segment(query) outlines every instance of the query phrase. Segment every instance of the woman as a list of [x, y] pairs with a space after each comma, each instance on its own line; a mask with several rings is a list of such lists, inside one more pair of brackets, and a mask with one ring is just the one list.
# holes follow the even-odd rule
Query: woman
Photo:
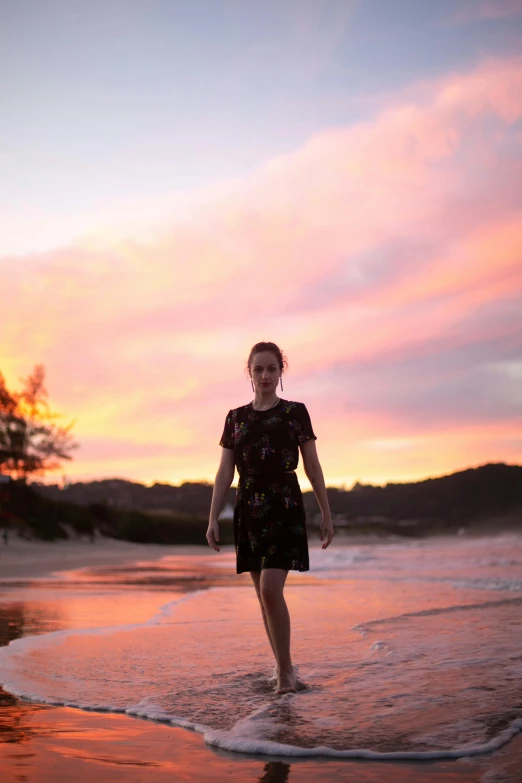
[[334, 533], [323, 476], [315, 445], [315, 436], [306, 406], [302, 403], [285, 400], [277, 396], [276, 390], [286, 362], [278, 346], [271, 342], [259, 342], [252, 348], [247, 365], [255, 396], [251, 403], [228, 411], [220, 444], [222, 448], [221, 461], [216, 475], [206, 538], [211, 548], [220, 551], [218, 517], [233, 479], [236, 464], [239, 474], [234, 513], [234, 532], [237, 574], [249, 570], [260, 603], [263, 621], [277, 664], [277, 693], [296, 691], [296, 680], [290, 656], [290, 620], [283, 589], [289, 570], [308, 571], [309, 567], [308, 547], [303, 500], [295, 470], [298, 465], [300, 447], [306, 474], [315, 492], [322, 514], [320, 532], [323, 550], [331, 543]]

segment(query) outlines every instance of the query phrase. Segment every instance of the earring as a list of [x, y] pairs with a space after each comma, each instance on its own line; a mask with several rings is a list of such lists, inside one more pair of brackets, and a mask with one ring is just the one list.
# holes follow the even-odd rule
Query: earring
[[252, 379], [251, 380], [252, 390], [255, 391]]
[[280, 376], [281, 387], [281, 391], [283, 391], [282, 376]]

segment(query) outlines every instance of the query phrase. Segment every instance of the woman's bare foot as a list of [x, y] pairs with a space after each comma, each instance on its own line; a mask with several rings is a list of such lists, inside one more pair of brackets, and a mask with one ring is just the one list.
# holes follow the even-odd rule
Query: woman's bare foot
[[277, 678], [277, 682], [276, 693], [282, 693], [295, 692], [297, 689], [297, 685], [295, 675], [293, 669], [290, 670], [278, 671]]

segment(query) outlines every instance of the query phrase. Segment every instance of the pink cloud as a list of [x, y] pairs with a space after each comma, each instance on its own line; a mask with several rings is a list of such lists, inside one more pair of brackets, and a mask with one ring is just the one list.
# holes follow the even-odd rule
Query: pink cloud
[[[522, 59], [490, 59], [470, 72], [435, 80], [407, 102], [401, 94], [371, 121], [319, 133], [300, 149], [270, 161], [246, 180], [224, 187], [147, 240], [134, 236], [84, 238], [78, 245], [19, 260], [5, 286], [4, 371], [14, 379], [38, 361], [48, 366], [50, 397], [78, 419], [77, 438], [129, 438], [141, 443], [173, 443], [174, 452], [153, 460], [158, 479], [210, 475], [225, 412], [251, 398], [250, 385], [242, 373], [250, 345], [260, 339], [276, 339], [289, 355], [291, 370], [282, 396], [308, 399], [325, 434], [337, 432], [339, 444], [326, 454], [330, 475], [352, 475], [355, 455], [340, 446], [353, 438], [352, 405], [366, 430], [357, 437], [378, 442], [385, 429], [398, 443], [403, 435], [415, 436], [408, 424], [409, 409], [418, 404], [413, 426], [423, 433], [422, 410], [449, 430], [428, 443], [436, 459], [420, 458], [416, 445], [402, 451], [401, 471], [441, 466], [444, 452], [451, 463], [448, 432], [459, 438], [458, 405], [441, 397], [444, 378], [455, 396], [470, 394], [474, 370], [456, 384], [454, 373], [441, 365], [439, 379], [424, 368], [457, 350], [481, 367], [489, 336], [516, 352], [519, 323], [502, 312], [522, 301], [520, 264], [522, 227], [520, 136], [515, 127], [522, 114]], [[387, 383], [393, 385], [396, 402], [390, 407], [378, 393], [379, 378], [365, 376], [367, 366], [379, 367], [392, 357]], [[400, 366], [407, 359], [422, 365], [427, 381], [412, 401]], [[482, 426], [503, 419], [501, 399], [496, 409], [468, 406]], [[132, 453], [125, 469], [145, 470], [139, 454]], [[376, 450], [368, 449], [366, 474], [369, 478]], [[337, 415], [341, 410], [345, 424], [339, 429]], [[368, 382], [366, 396], [356, 388]]]

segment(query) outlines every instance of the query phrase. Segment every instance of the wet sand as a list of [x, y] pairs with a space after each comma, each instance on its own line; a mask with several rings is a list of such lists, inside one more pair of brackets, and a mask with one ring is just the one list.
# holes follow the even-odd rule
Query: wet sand
[[[171, 554], [207, 554], [211, 549], [206, 546], [175, 546], [148, 544], [140, 544], [108, 538], [96, 537], [92, 545], [87, 538], [49, 542], [28, 541], [14, 537], [7, 546], [0, 545], [0, 580], [22, 580], [49, 577], [67, 570], [89, 567], [117, 565], [137, 560], [159, 558]], [[222, 551], [232, 551], [233, 547], [222, 547]]]
[[260, 781], [267, 783], [337, 783], [343, 781], [354, 783], [440, 783], [519, 783], [522, 753], [522, 736], [514, 739], [503, 751], [488, 757], [450, 762], [429, 763], [316, 760], [291, 760], [278, 758], [242, 756], [208, 748], [200, 735], [183, 729], [155, 724], [126, 716], [94, 714], [65, 708], [43, 707], [18, 703], [11, 711], [11, 720], [19, 732], [19, 741], [0, 744], [0, 769], [4, 781], [24, 780], [28, 783], [48, 783], [57, 779], [74, 780], [78, 783], [89, 783], [93, 780], [103, 783], [170, 783], [174, 781], [209, 783]]
[[[37, 704], [21, 700], [0, 690], [0, 771], [2, 780], [47, 783], [57, 778], [74, 779], [79, 783], [98, 779], [100, 783], [148, 783], [178, 780], [188, 781], [261, 781], [265, 783], [285, 783], [349, 781], [353, 783], [376, 783], [385, 779], [391, 783], [439, 783], [519, 783], [522, 779], [522, 734], [496, 752], [482, 756], [449, 761], [404, 762], [325, 759], [293, 759], [230, 753], [206, 745], [202, 736], [192, 731], [123, 715], [92, 712]], [[207, 547], [165, 547], [99, 540], [92, 544], [87, 541], [44, 543], [16, 541], [0, 553], [0, 580], [13, 585], [7, 589], [14, 603], [17, 599], [17, 583], [32, 579], [40, 579], [83, 567], [109, 567], [140, 560], [150, 560], [173, 554], [208, 554]]]

